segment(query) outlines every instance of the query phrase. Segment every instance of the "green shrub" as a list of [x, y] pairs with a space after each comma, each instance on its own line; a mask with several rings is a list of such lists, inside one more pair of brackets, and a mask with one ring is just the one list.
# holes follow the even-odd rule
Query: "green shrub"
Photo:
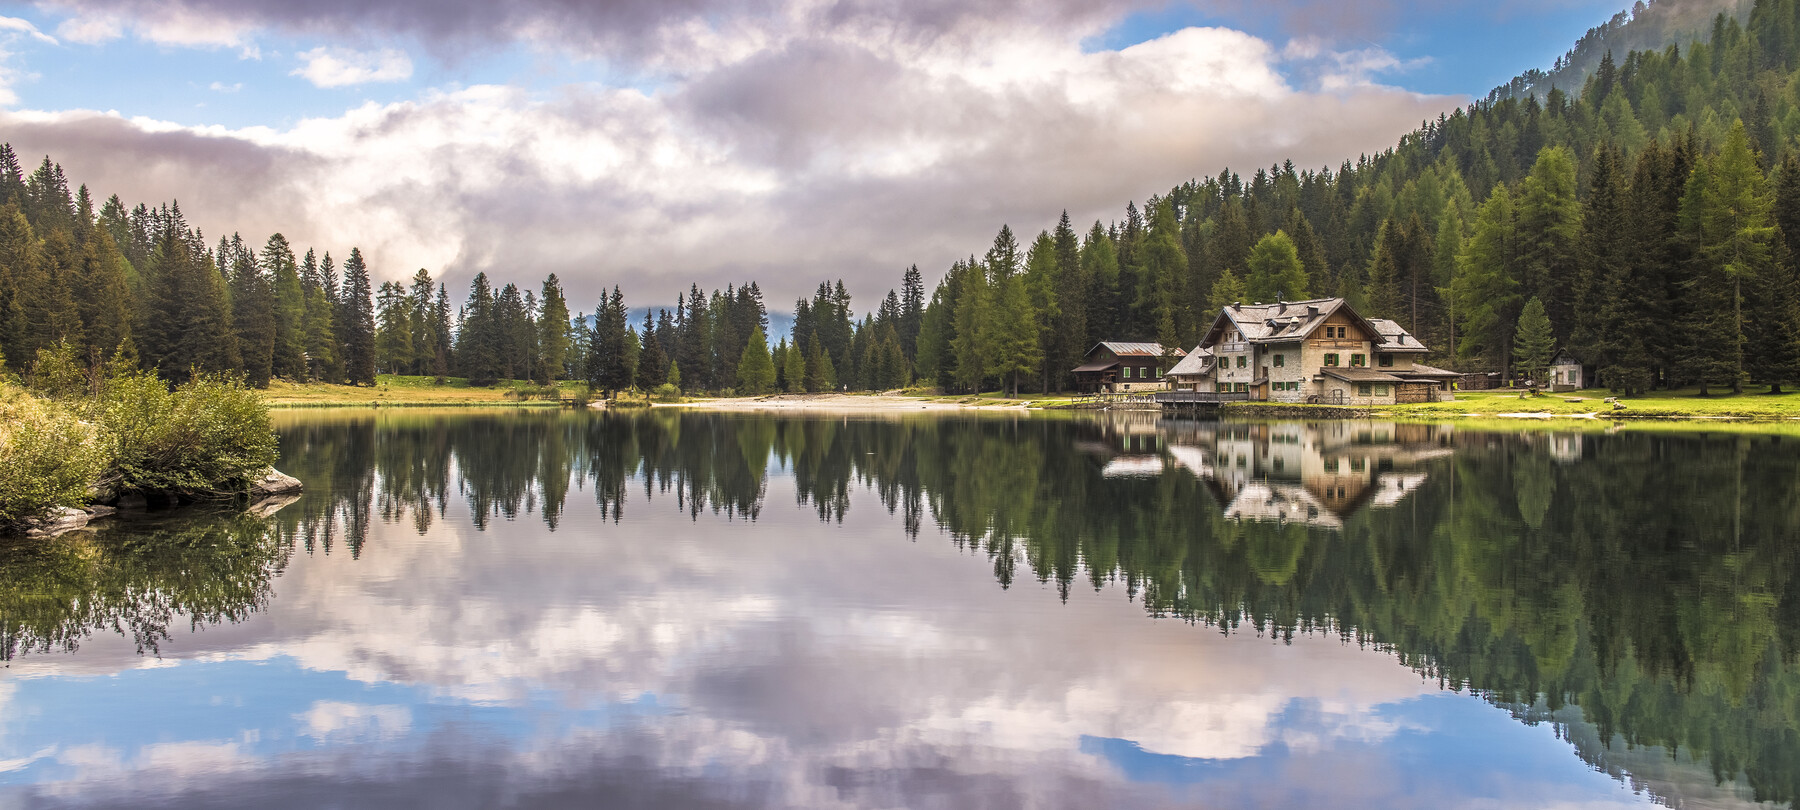
[[665, 402], [679, 402], [682, 396], [680, 388], [671, 383], [665, 383], [658, 386], [654, 391], [654, 397], [656, 401]]
[[33, 398], [9, 386], [0, 385], [0, 430], [0, 526], [8, 526], [42, 516], [54, 507], [80, 507], [89, 500], [89, 487], [99, 479], [109, 460], [105, 441], [101, 441], [101, 431], [54, 404]]
[[96, 418], [113, 442], [114, 469], [105, 484], [120, 491], [150, 491], [219, 494], [242, 491], [276, 459], [277, 445], [267, 409], [259, 393], [247, 387], [241, 378], [201, 374], [171, 392], [154, 374], [134, 372], [109, 378], [100, 397], [92, 405]]

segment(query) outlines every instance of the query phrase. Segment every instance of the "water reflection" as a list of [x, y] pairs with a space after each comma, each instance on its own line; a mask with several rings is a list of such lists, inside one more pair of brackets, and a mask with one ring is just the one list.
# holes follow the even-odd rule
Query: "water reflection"
[[[576, 797], [668, 806], [1017, 804], [1026, 806], [1239, 804], [1440, 805], [1479, 800], [1530, 806], [1570, 795], [1626, 803], [1578, 780], [1538, 786], [1558, 759], [1587, 764], [1662, 802], [1791, 801], [1800, 789], [1800, 595], [1794, 585], [1800, 456], [1784, 436], [1623, 433], [1482, 432], [1404, 423], [1169, 423], [1144, 414], [1106, 418], [777, 419], [661, 411], [631, 415], [358, 413], [298, 414], [283, 428], [283, 466], [310, 483], [307, 497], [269, 517], [206, 522], [205, 540], [169, 541], [187, 529], [138, 527], [0, 558], [0, 610], [10, 651], [61, 652], [117, 627], [143, 653], [253, 662], [305, 687], [214, 770], [242, 783], [213, 794], [228, 799], [279, 782], [316, 805], [346, 798], [292, 776], [260, 777], [240, 761], [377, 749], [356, 780], [431, 796], [432, 781], [552, 784]], [[89, 650], [38, 659], [15, 690], [69, 678], [71, 659], [102, 673], [132, 671], [129, 659]], [[0, 784], [68, 781], [78, 769], [45, 761], [0, 769]], [[967, 582], [971, 553], [1003, 588], [1043, 585], [1060, 609]], [[1505, 711], [1526, 742], [1438, 693], [1458, 689]], [[0, 720], [0, 757], [24, 757], [32, 725]], [[251, 690], [232, 670], [210, 671], [210, 693]], [[213, 629], [172, 646], [170, 622], [182, 616]], [[1451, 762], [1443, 756], [1458, 728], [1481, 749]], [[1220, 629], [1127, 619], [1120, 607]], [[113, 801], [77, 778], [73, 804]], [[1465, 774], [1520, 780], [1517, 795]], [[139, 774], [142, 754], [113, 764]], [[880, 544], [890, 530], [918, 544]]]

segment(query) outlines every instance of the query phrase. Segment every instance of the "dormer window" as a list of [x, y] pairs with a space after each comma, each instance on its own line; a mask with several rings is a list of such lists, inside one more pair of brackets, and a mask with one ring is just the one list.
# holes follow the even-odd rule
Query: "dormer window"
[[1378, 355], [1378, 366], [1385, 368], [1392, 367], [1394, 363], [1393, 355], [1388, 353], [1382, 353]]

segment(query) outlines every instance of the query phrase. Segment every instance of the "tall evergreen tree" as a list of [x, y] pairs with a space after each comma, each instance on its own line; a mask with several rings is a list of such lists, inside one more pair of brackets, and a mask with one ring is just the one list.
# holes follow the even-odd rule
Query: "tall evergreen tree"
[[738, 363], [736, 371], [740, 394], [761, 395], [774, 391], [776, 374], [762, 327], [757, 325], [746, 342]]
[[1513, 359], [1518, 372], [1535, 381], [1541, 381], [1552, 359], [1555, 346], [1555, 337], [1545, 307], [1535, 296], [1523, 306], [1516, 328], [1513, 349]]
[[373, 293], [370, 274], [359, 248], [352, 247], [350, 257], [344, 262], [343, 292], [340, 304], [343, 334], [342, 347], [345, 360], [346, 380], [351, 385], [375, 385], [375, 363]]

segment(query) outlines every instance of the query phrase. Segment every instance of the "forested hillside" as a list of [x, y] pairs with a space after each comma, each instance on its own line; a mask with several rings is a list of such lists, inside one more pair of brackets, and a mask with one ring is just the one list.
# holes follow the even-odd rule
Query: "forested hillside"
[[[1435, 350], [1433, 362], [1464, 370], [1508, 370], [1521, 317], [1543, 309], [1556, 347], [1571, 349], [1625, 394], [1661, 387], [1729, 388], [1800, 381], [1800, 248], [1800, 46], [1800, 0], [1758, 0], [1741, 21], [1720, 13], [1700, 40], [1655, 50], [1605, 51], [1580, 87], [1518, 97], [1507, 90], [1423, 125], [1388, 151], [1312, 171], [1286, 164], [1188, 181], [1123, 210], [1122, 220], [1079, 228], [1067, 218], [1025, 240], [1003, 225], [993, 243], [952, 266], [929, 294], [917, 267], [905, 271], [901, 290], [858, 315], [840, 281], [797, 303], [794, 331], [771, 347], [759, 284], [705, 292], [695, 285], [668, 310], [634, 324], [620, 291], [573, 317], [554, 275], [533, 288], [476, 277], [459, 308], [428, 272], [375, 288], [361, 255], [302, 252], [277, 233], [258, 250], [235, 235], [211, 245], [173, 206], [128, 208], [115, 196], [98, 205], [48, 158], [27, 178], [9, 147], [0, 152], [0, 348], [12, 369], [27, 371], [38, 351], [65, 339], [96, 360], [123, 349], [175, 380], [194, 370], [242, 370], [255, 385], [273, 377], [370, 383], [378, 371], [472, 378], [586, 379], [605, 390], [665, 384], [711, 391], [886, 389], [918, 381], [952, 390], [1062, 388], [1085, 350], [1099, 340], [1148, 340], [1190, 348], [1224, 303], [1341, 294], [1366, 315], [1393, 318]], [[1597, 49], [1678, 28], [1704, 0], [1666, 0], [1636, 10], [1630, 23], [1597, 27], [1553, 74], [1530, 73], [1508, 86], [1525, 89], [1577, 74]]]
[[[1145, 340], [1191, 347], [1223, 303], [1341, 294], [1367, 315], [1393, 318], [1436, 350], [1436, 362], [1463, 369], [1504, 369], [1511, 363], [1518, 320], [1533, 298], [1546, 310], [1556, 340], [1599, 368], [1605, 383], [1630, 394], [1659, 386], [1739, 387], [1747, 381], [1775, 384], [1800, 378], [1800, 307], [1795, 303], [1800, 234], [1800, 161], [1793, 152], [1800, 129], [1800, 7], [1792, 0], [1758, 0], [1744, 24], [1720, 15], [1704, 42], [1606, 56], [1578, 92], [1482, 101], [1425, 124], [1390, 150], [1330, 169], [1301, 171], [1289, 164], [1190, 181], [1126, 210], [1122, 222], [1075, 231], [1066, 220], [1033, 239], [1020, 260], [1007, 230], [984, 256], [955, 265], [935, 292], [919, 341], [919, 375], [965, 389], [1029, 366], [1055, 379], [1098, 339]], [[1029, 298], [1035, 307], [1037, 334], [1008, 334], [994, 314]]]

